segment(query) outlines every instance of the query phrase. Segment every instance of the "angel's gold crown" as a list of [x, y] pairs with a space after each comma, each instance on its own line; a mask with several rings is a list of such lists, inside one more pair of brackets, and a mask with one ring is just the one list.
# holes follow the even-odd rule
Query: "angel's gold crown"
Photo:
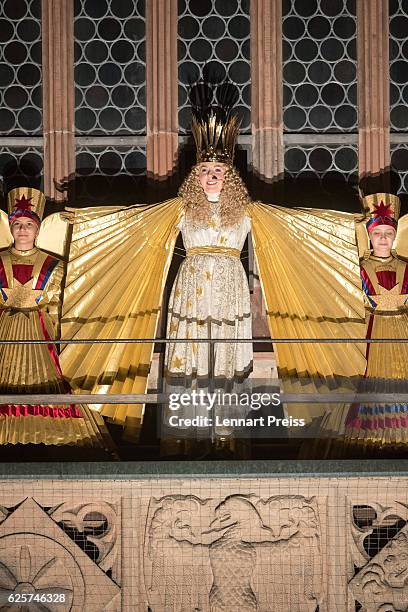
[[206, 118], [199, 118], [193, 115], [192, 126], [192, 131], [197, 150], [197, 163], [209, 161], [215, 161], [232, 165], [233, 161], [236, 141], [239, 133], [240, 123], [236, 115], [231, 115], [226, 118], [222, 118], [212, 111]]
[[9, 218], [10, 224], [16, 218], [25, 216], [33, 219], [40, 223], [42, 219], [44, 211], [46, 199], [44, 194], [40, 191], [34, 188], [28, 187], [18, 187], [9, 192], [7, 199]]

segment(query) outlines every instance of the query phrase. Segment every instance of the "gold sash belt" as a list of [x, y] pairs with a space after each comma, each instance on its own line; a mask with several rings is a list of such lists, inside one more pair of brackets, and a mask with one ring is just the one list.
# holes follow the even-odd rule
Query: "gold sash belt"
[[200, 247], [192, 247], [187, 249], [186, 253], [187, 257], [197, 255], [203, 255], [214, 254], [225, 255], [240, 258], [240, 250], [235, 248], [226, 247], [218, 246], [202, 246]]

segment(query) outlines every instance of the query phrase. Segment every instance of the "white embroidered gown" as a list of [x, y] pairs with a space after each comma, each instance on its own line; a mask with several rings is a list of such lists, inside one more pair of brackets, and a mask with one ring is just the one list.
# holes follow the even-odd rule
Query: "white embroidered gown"
[[[180, 227], [187, 255], [180, 268], [173, 286], [169, 303], [167, 337], [171, 339], [182, 338], [252, 339], [252, 335], [249, 288], [247, 278], [238, 254], [242, 249], [251, 225], [250, 217], [246, 216], [235, 226], [222, 228], [217, 204], [212, 204], [213, 213], [207, 226], [198, 228], [191, 223], [186, 215], [181, 220]], [[168, 378], [188, 379], [207, 378], [209, 374], [209, 361], [208, 346], [204, 343], [169, 343], [166, 352], [166, 370]], [[214, 377], [220, 380], [238, 380], [244, 378], [252, 370], [252, 343], [214, 343]], [[190, 248], [217, 247], [237, 250], [235, 255], [220, 253], [189, 254]]]

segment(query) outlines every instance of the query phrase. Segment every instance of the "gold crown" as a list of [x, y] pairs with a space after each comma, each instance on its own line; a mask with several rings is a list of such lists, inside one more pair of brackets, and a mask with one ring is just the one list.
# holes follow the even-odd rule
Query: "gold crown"
[[400, 201], [399, 197], [393, 194], [385, 193], [375, 193], [375, 194], [364, 196], [361, 200], [365, 216], [369, 217], [374, 214], [383, 209], [386, 209], [387, 215], [397, 221], [400, 214]]
[[14, 210], [25, 210], [35, 214], [42, 221], [46, 199], [44, 194], [40, 191], [34, 188], [28, 187], [17, 187], [10, 191], [7, 197], [8, 211], [9, 215], [13, 213]]
[[197, 150], [197, 163], [208, 161], [216, 161], [229, 164], [233, 164], [234, 153], [236, 141], [239, 133], [240, 123], [236, 115], [232, 115], [226, 118], [221, 118], [212, 111], [206, 118], [198, 118], [193, 115], [192, 126], [192, 131]]

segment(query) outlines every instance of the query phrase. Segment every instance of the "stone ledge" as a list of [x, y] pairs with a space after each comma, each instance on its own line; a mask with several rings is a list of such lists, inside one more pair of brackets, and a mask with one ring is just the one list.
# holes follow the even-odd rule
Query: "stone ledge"
[[308, 460], [300, 461], [286, 460], [255, 461], [196, 461], [126, 462], [88, 462], [0, 463], [0, 480], [33, 479], [100, 479], [104, 480], [165, 479], [177, 477], [190, 478], [227, 478], [231, 476], [242, 478], [321, 477], [347, 477], [363, 475], [367, 477], [377, 476], [382, 477], [389, 475], [408, 477], [408, 460], [367, 460], [321, 461]]

